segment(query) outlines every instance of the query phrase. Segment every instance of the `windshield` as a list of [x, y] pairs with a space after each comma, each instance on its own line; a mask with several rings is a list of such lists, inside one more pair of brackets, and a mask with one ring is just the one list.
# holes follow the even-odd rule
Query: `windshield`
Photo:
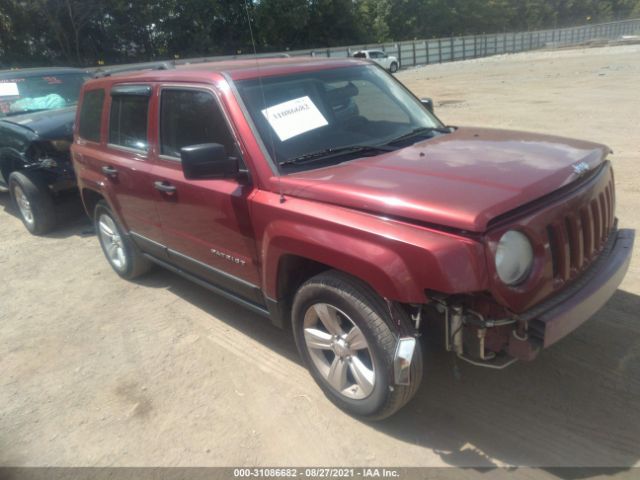
[[52, 110], [76, 105], [81, 86], [88, 77], [79, 73], [20, 77], [16, 71], [16, 78], [6, 78], [0, 79], [0, 117], [25, 113], [31, 111]]
[[443, 133], [441, 123], [425, 109], [419, 101], [392, 77], [376, 66], [363, 65], [257, 79], [242, 80], [235, 83], [266, 148], [277, 163], [285, 170], [303, 170], [337, 163], [366, 155], [374, 155], [405, 146], [427, 137]]

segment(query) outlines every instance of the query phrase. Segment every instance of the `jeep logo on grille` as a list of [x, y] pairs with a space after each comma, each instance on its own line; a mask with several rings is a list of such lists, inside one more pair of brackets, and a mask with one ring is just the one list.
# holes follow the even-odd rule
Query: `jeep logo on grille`
[[582, 176], [589, 171], [589, 165], [585, 162], [581, 162], [577, 163], [572, 165], [572, 166], [574, 173], [578, 175], [580, 177]]

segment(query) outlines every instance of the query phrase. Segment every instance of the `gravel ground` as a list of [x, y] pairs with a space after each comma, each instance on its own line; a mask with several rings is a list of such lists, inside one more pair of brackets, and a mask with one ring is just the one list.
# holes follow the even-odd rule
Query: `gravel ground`
[[[536, 466], [631, 466], [640, 464], [640, 322], [640, 259], [636, 251], [628, 276], [609, 304], [580, 329], [530, 363], [519, 363], [500, 373], [457, 363], [448, 355], [435, 349], [427, 354], [425, 378], [417, 397], [398, 415], [381, 423], [367, 424], [345, 415], [326, 400], [299, 362], [291, 336], [258, 317], [170, 273], [159, 270], [135, 283], [122, 282], [109, 268], [83, 216], [72, 216], [60, 230], [43, 238], [29, 236], [10, 208], [7, 194], [0, 194], [0, 359], [0, 465], [115, 466], [314, 465], [465, 466], [523, 465]], [[601, 141], [613, 147], [617, 184], [618, 214], [622, 226], [640, 229], [640, 45], [602, 48], [536, 52], [418, 68], [398, 75], [417, 95], [434, 97], [438, 114], [447, 123], [530, 130]]]

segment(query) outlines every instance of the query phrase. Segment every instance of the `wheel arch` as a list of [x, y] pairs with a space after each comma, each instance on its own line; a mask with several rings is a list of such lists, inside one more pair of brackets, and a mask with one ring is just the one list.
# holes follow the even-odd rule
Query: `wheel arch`
[[105, 197], [101, 193], [89, 188], [84, 187], [81, 191], [81, 197], [85, 210], [86, 214], [93, 220], [95, 208], [99, 201], [103, 200], [108, 203]]
[[333, 267], [300, 255], [285, 253], [279, 259], [277, 267], [276, 282], [273, 299], [267, 296], [273, 322], [278, 326], [282, 328], [289, 328], [291, 323], [290, 314], [294, 296], [299, 287], [306, 281], [319, 273], [333, 269]]
[[24, 166], [24, 163], [19, 153], [13, 149], [9, 149], [5, 148], [0, 150], [0, 172], [5, 182], [8, 184], [9, 179], [9, 175], [15, 171], [22, 170]]
[[[420, 301], [424, 299], [424, 292], [418, 288], [410, 288], [410, 270], [404, 263], [403, 259], [394, 251], [365, 241], [352, 240], [351, 248], [339, 248], [344, 244], [344, 239], [338, 238], [321, 243], [313, 241], [297, 239], [290, 236], [284, 236], [276, 238], [270, 238], [268, 244], [263, 247], [264, 260], [262, 278], [265, 295], [271, 300], [279, 303], [285, 308], [291, 305], [291, 301], [299, 286], [313, 276], [327, 270], [334, 270], [346, 274], [367, 284], [380, 296], [402, 302]], [[306, 238], [328, 238], [320, 232], [316, 235], [312, 235]]]

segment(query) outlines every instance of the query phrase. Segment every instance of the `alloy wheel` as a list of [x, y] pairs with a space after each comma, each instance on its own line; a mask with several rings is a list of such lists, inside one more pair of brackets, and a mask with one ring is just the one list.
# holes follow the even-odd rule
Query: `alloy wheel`
[[127, 261], [126, 254], [119, 231], [113, 219], [108, 214], [101, 214], [98, 221], [99, 237], [109, 261], [118, 271], [124, 271], [127, 266]]
[[20, 185], [14, 185], [14, 194], [18, 208], [25, 222], [31, 226], [35, 223], [35, 219], [31, 205], [29, 200], [25, 193]]
[[363, 333], [345, 313], [330, 304], [324, 303], [316, 303], [308, 308], [304, 316], [303, 325], [305, 343], [312, 361], [319, 372], [329, 385], [337, 392], [351, 399], [361, 400], [369, 396], [374, 389], [376, 378], [371, 350]]

